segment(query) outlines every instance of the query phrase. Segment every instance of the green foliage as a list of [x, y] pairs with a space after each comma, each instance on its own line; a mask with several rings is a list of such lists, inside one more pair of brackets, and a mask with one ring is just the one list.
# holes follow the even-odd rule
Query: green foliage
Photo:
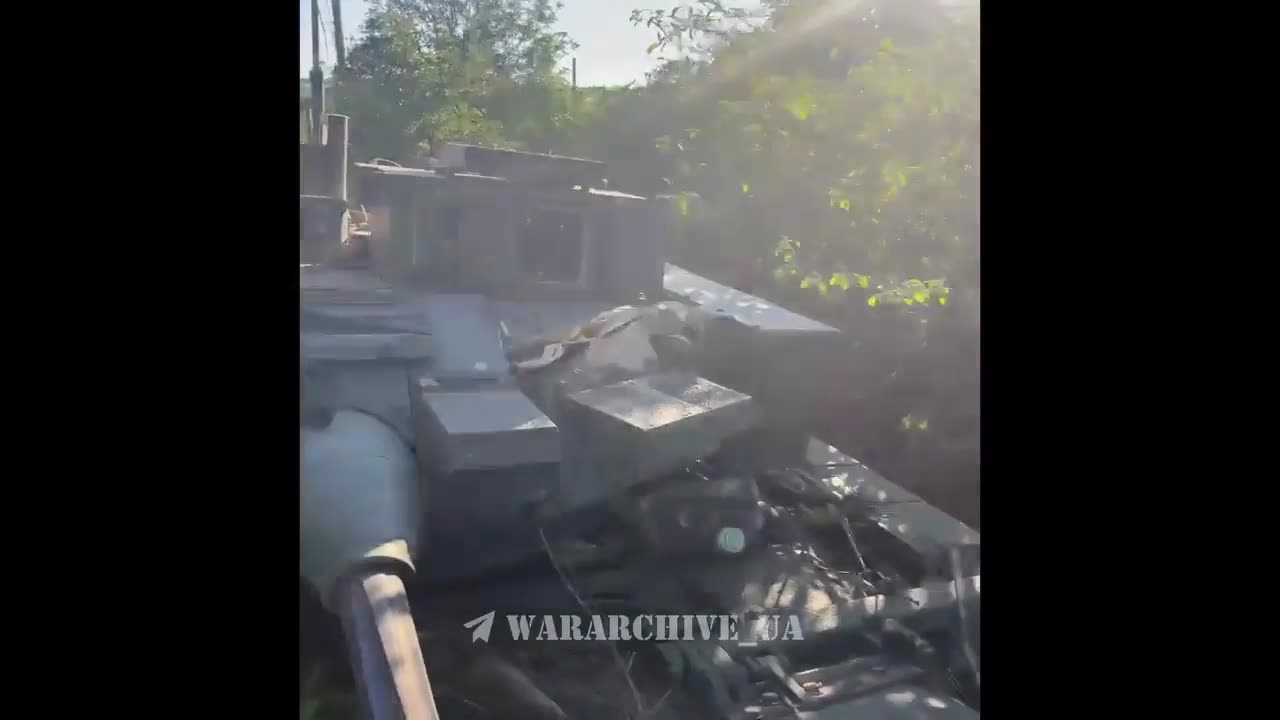
[[545, 150], [554, 139], [554, 130], [569, 110], [571, 99], [567, 83], [556, 73], [557, 64], [574, 45], [563, 33], [552, 31], [560, 3], [549, 0], [381, 0], [372, 4], [357, 42], [350, 52], [349, 68], [339, 75], [334, 92], [337, 105], [352, 116], [351, 137], [356, 158], [384, 157], [410, 163], [418, 161], [431, 143], [451, 140]]
[[[770, 235], [804, 239], [804, 249], [773, 255], [773, 262], [797, 266], [772, 275], [824, 293], [830, 287], [866, 289], [867, 305], [945, 305], [947, 293], [899, 287], [912, 275], [944, 276], [952, 283], [976, 284], [979, 126], [976, 12], [948, 13], [923, 0], [861, 3], [792, 0], [772, 3], [767, 26], [734, 33], [731, 28], [744, 16], [710, 0], [686, 11], [636, 11], [631, 18], [657, 31], [660, 48], [708, 34], [714, 48], [694, 62], [668, 67], [664, 88], [650, 86], [645, 92], [673, 96], [678, 126], [698, 130], [660, 136], [655, 148], [668, 158], [674, 189], [694, 191], [740, 218], [731, 229], [739, 246], [724, 253], [757, 252]], [[862, 280], [849, 282], [854, 267]]]
[[977, 474], [980, 117], [979, 8], [942, 6], [931, 0], [765, 0], [765, 18], [753, 20], [712, 0], [689, 9], [633, 12], [632, 20], [655, 31], [657, 48], [678, 50], [684, 57], [661, 66], [640, 93], [664, 114], [651, 120], [665, 193], [694, 192], [710, 208], [677, 259], [728, 282], [773, 297], [855, 334], [866, 348], [847, 382], [858, 390], [829, 411], [852, 449], [877, 453], [883, 472], [926, 484], [931, 475]]
[[932, 302], [946, 306], [950, 288], [944, 286], [944, 280], [921, 281], [917, 279], [910, 279], [887, 290], [878, 292], [868, 297], [868, 304], [874, 307], [879, 303], [892, 304], [917, 305], [925, 306]]

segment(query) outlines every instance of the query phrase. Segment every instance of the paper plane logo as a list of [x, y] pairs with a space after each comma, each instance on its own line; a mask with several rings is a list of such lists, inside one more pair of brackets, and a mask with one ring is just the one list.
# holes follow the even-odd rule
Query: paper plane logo
[[474, 628], [472, 635], [473, 642], [479, 641], [488, 642], [496, 611], [491, 612], [464, 623], [464, 627], [469, 628]]

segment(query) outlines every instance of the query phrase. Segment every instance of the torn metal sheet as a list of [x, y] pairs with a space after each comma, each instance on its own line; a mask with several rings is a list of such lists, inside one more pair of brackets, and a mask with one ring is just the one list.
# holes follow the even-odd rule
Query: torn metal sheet
[[925, 502], [905, 502], [881, 506], [873, 517], [874, 522], [883, 530], [907, 546], [919, 556], [925, 573], [932, 577], [949, 577], [958, 572], [966, 575], [980, 573], [980, 534]]

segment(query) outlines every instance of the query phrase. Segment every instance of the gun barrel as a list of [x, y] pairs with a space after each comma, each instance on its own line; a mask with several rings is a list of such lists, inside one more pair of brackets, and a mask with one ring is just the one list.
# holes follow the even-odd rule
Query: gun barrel
[[438, 720], [438, 714], [403, 582], [398, 576], [379, 570], [372, 570], [341, 582], [338, 589], [339, 612], [346, 637], [350, 659], [367, 715], [372, 720]]

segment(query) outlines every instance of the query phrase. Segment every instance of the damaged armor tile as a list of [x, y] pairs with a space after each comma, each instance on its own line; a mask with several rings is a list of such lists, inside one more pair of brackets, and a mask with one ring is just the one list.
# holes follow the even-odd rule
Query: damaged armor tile
[[616, 461], [638, 474], [636, 482], [652, 478], [678, 468], [681, 463], [702, 458], [716, 451], [725, 439], [751, 427], [755, 420], [755, 410], [751, 397], [701, 378], [679, 372], [639, 378], [569, 394], [566, 405], [576, 430], [589, 445], [593, 454]]
[[751, 394], [765, 411], [764, 418], [776, 431], [803, 431], [816, 425], [823, 398], [839, 387], [843, 366], [848, 356], [848, 338], [834, 328], [793, 312], [766, 300], [720, 284], [674, 265], [666, 264], [663, 282], [666, 291], [697, 306], [704, 321], [701, 336], [706, 351], [699, 366], [703, 374], [718, 382]]
[[465, 391], [438, 391], [431, 387], [429, 378], [421, 378], [419, 387], [414, 388], [415, 395], [413, 408], [418, 450], [423, 461], [442, 473], [560, 462], [559, 432], [555, 424], [517, 389], [493, 388]]
[[929, 576], [949, 578], [953, 576], [951, 551], [957, 551], [960, 575], [967, 577], [980, 573], [980, 537], [978, 533], [925, 502], [905, 502], [878, 508], [871, 520], [883, 530], [907, 546], [922, 559], [924, 572]]
[[910, 549], [921, 560], [923, 573], [933, 577], [952, 577], [950, 553], [953, 548], [959, 550], [961, 575], [968, 576], [978, 574], [980, 566], [980, 538], [979, 534], [900, 486], [888, 480], [855, 459], [816, 439], [811, 439], [806, 454], [808, 463], [815, 468], [811, 473], [825, 485], [843, 497], [856, 496], [873, 508], [870, 520]]
[[842, 453], [834, 447], [811, 437], [806, 454], [807, 463], [813, 467], [812, 474], [833, 491], [843, 497], [855, 496], [869, 504], [890, 504], [906, 502], [922, 502], [921, 498], [887, 479], [857, 460]]

